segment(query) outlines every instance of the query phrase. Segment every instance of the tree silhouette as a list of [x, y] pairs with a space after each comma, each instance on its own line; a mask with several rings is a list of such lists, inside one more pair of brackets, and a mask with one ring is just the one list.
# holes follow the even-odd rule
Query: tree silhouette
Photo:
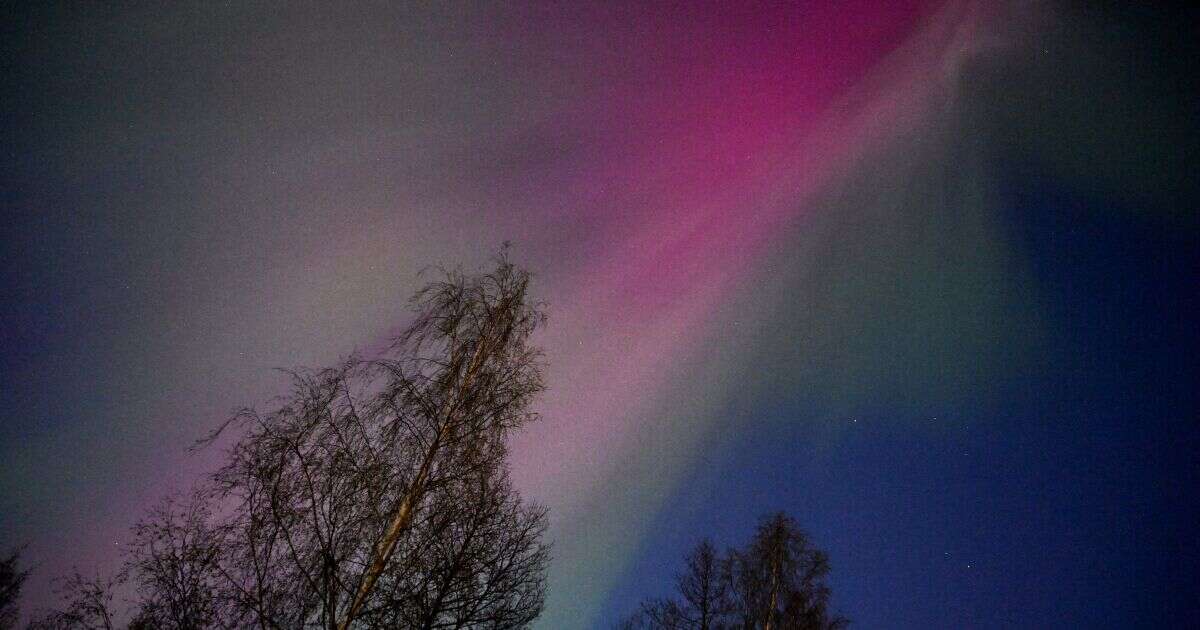
[[20, 551], [12, 551], [8, 556], [0, 559], [0, 630], [8, 630], [16, 626], [19, 610], [19, 602], [21, 590], [29, 574], [28, 570], [20, 571]]
[[843, 627], [849, 623], [839, 616], [831, 617], [828, 611], [829, 589], [823, 582], [830, 569], [827, 555], [814, 547], [792, 518], [781, 511], [763, 519], [747, 549], [732, 551], [728, 559], [731, 589], [736, 606], [741, 612], [743, 626], [768, 630], [814, 630]]
[[133, 527], [133, 538], [120, 579], [132, 581], [137, 597], [137, 614], [131, 626], [171, 630], [193, 630], [217, 626], [219, 602], [215, 595], [222, 586], [221, 577], [216, 570], [217, 559], [222, 550], [219, 540], [211, 529], [211, 508], [203, 496], [197, 495], [182, 501], [168, 497]]
[[726, 567], [711, 542], [705, 539], [694, 548], [685, 559], [685, 570], [676, 577], [677, 598], [655, 599], [643, 603], [637, 613], [625, 622], [623, 627], [630, 629], [713, 630], [731, 626], [732, 605], [729, 582], [725, 575]]
[[685, 619], [695, 627], [704, 630], [717, 627], [731, 610], [730, 594], [727, 581], [723, 579], [721, 562], [714, 547], [709, 540], [703, 540], [686, 559], [686, 569], [678, 581], [678, 588], [683, 601], [682, 612]]
[[530, 404], [543, 389], [541, 354], [528, 338], [546, 319], [540, 305], [528, 300], [529, 273], [514, 266], [502, 250], [493, 270], [475, 275], [449, 270], [413, 297], [414, 319], [379, 357], [351, 357], [328, 369], [292, 371], [292, 390], [265, 411], [242, 409], [200, 444], [205, 446], [231, 435], [226, 460], [191, 496], [164, 501], [136, 525], [123, 570], [110, 584], [74, 579], [65, 591], [64, 610], [45, 616], [43, 628], [111, 627], [114, 584], [134, 592], [131, 627], [188, 630], [196, 628], [322, 629], [379, 628], [514, 628], [528, 625], [542, 609], [548, 549], [541, 541], [546, 525], [546, 510], [523, 502], [509, 481], [506, 444], [509, 433], [537, 418]]
[[112, 630], [117, 627], [118, 611], [113, 607], [115, 578], [105, 578], [101, 577], [87, 578], [77, 571], [70, 576], [59, 581], [57, 591], [63, 603], [60, 609], [46, 613], [28, 625], [28, 630]]
[[545, 509], [534, 506], [524, 506], [512, 491], [506, 474], [486, 474], [455, 480], [450, 491], [439, 489], [413, 539], [415, 547], [409, 555], [419, 560], [379, 579], [376, 609], [363, 617], [377, 627], [442, 628], [486, 627], [491, 628], [514, 628], [526, 626], [538, 615], [544, 594], [543, 576], [548, 560], [547, 548], [538, 542], [545, 529]]
[[[377, 363], [389, 380], [380, 395], [384, 434], [396, 436], [386, 441], [408, 448], [419, 467], [406, 471], [408, 482], [386, 517], [386, 526], [373, 548], [366, 570], [359, 576], [354, 596], [336, 628], [345, 630], [362, 609], [430, 490], [476, 471], [497, 468], [504, 456], [504, 439], [508, 432], [535, 418], [528, 405], [543, 388], [540, 351], [527, 345], [528, 336], [546, 319], [539, 308], [526, 302], [529, 273], [518, 270], [502, 256], [496, 271], [474, 279], [452, 272], [445, 281], [431, 283], [415, 297], [419, 317], [393, 344], [394, 358]], [[527, 601], [540, 611], [541, 599]]]
[[792, 518], [781, 512], [763, 518], [749, 544], [744, 549], [731, 549], [720, 557], [709, 540], [702, 541], [686, 558], [685, 570], [676, 577], [677, 597], [644, 601], [637, 612], [618, 626], [624, 630], [830, 630], [846, 627], [849, 621], [828, 611], [829, 590], [824, 581], [830, 569], [827, 556], [813, 546]]

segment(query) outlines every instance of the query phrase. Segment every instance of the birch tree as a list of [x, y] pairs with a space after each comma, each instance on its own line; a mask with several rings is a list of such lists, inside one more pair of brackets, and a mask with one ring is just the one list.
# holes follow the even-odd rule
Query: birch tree
[[538, 418], [531, 405], [543, 388], [542, 355], [529, 338], [546, 319], [540, 305], [528, 299], [529, 273], [514, 266], [502, 251], [493, 269], [472, 276], [456, 270], [442, 273], [413, 297], [413, 321], [376, 357], [353, 356], [325, 369], [292, 371], [292, 389], [263, 410], [246, 407], [200, 444], [227, 443], [225, 462], [185, 500], [164, 501], [136, 524], [123, 571], [109, 582], [69, 581], [63, 609], [45, 616], [40, 627], [64, 630], [119, 627], [112, 593], [131, 592], [127, 627], [172, 630], [255, 628], [259, 630], [425, 628], [519, 628], [528, 625], [542, 610], [549, 550], [542, 540], [546, 525], [546, 509], [523, 501], [509, 480], [506, 442], [511, 432]]
[[827, 555], [814, 547], [792, 518], [781, 512], [763, 518], [753, 537], [745, 547], [718, 554], [710, 542], [703, 541], [687, 556], [685, 570], [676, 578], [676, 596], [645, 601], [637, 612], [619, 625], [622, 630], [830, 630], [847, 627], [849, 621], [828, 611], [830, 591], [824, 581], [830, 569]]
[[735, 605], [741, 613], [743, 627], [767, 630], [823, 630], [843, 627], [849, 623], [843, 618], [828, 612], [830, 590], [824, 581], [830, 570], [828, 558], [824, 552], [814, 547], [792, 517], [779, 512], [762, 519], [753, 538], [745, 549], [731, 551], [728, 561], [728, 575]]
[[637, 613], [625, 621], [623, 627], [628, 630], [720, 630], [734, 627], [726, 563], [709, 540], [705, 539], [694, 548], [685, 559], [685, 570], [676, 577], [676, 596], [644, 602]]
[[[537, 418], [530, 405], [543, 388], [542, 354], [528, 339], [545, 318], [541, 307], [528, 299], [529, 274], [513, 266], [502, 253], [493, 271], [474, 276], [452, 271], [423, 288], [413, 299], [415, 318], [380, 358], [351, 358], [335, 368], [294, 374], [293, 394], [267, 414], [245, 409], [231, 421], [246, 433], [231, 450], [229, 462], [213, 476], [214, 493], [232, 515], [218, 529], [224, 550], [217, 569], [229, 585], [223, 595], [241, 617], [260, 619], [262, 627], [347, 629], [354, 627], [383, 627], [410, 611], [421, 595], [398, 588], [427, 588], [439, 582], [438, 570], [453, 584], [470, 578], [491, 585], [471, 597], [457, 586], [441, 602], [457, 612], [425, 610], [426, 627], [518, 627], [537, 615], [542, 605], [546, 549], [539, 541], [545, 514], [539, 507], [524, 507], [507, 481], [506, 440], [510, 433]], [[504, 555], [481, 552], [484, 539], [509, 542]], [[455, 541], [472, 527], [491, 528], [487, 536]], [[484, 576], [506, 577], [518, 565], [523, 571], [520, 581], [491, 580]], [[506, 615], [476, 618], [479, 610], [513, 609]], [[449, 559], [443, 557], [455, 543], [460, 554]]]

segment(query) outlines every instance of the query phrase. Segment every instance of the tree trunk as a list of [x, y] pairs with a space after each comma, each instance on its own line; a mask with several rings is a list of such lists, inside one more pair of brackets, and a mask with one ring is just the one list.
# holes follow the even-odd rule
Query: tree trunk
[[[447, 402], [438, 415], [446, 418], [439, 424], [437, 432], [427, 451], [418, 474], [395, 513], [384, 537], [377, 546], [375, 558], [365, 574], [364, 579], [344, 619], [338, 626], [338, 630], [347, 630], [365, 603], [376, 582], [388, 563], [401, 534], [406, 530], [411, 522], [415, 506], [424, 493], [424, 487], [445, 433], [451, 422], [450, 414], [453, 407]], [[455, 388], [459, 393], [468, 390], [486, 355], [487, 339], [483, 338], [479, 343], [469, 362], [461, 383]], [[504, 339], [508, 334], [511, 324], [504, 332]]]
[[385, 535], [376, 548], [375, 558], [364, 576], [363, 581], [343, 621], [337, 626], [338, 630], [347, 630], [350, 624], [359, 612], [390, 559], [400, 535], [407, 529], [412, 520], [413, 508], [417, 500], [424, 491], [424, 487], [441, 439], [441, 429], [428, 450], [417, 476], [398, 508]]
[[779, 574], [778, 558], [772, 558], [771, 571], [771, 588], [768, 606], [764, 620], [764, 630], [771, 630], [773, 626], [772, 622], [778, 599], [779, 579], [778, 572]]

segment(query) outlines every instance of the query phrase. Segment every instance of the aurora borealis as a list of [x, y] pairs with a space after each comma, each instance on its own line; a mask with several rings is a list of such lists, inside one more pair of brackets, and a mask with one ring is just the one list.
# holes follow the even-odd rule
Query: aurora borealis
[[78, 566], [112, 567], [133, 514], [164, 491], [184, 485], [212, 462], [187, 447], [237, 406], [267, 401], [285, 381], [272, 367], [325, 365], [352, 351], [370, 351], [404, 323], [406, 300], [428, 264], [477, 266], [509, 239], [551, 311], [543, 342], [550, 366], [542, 420], [514, 441], [514, 475], [525, 495], [550, 506], [555, 553], [542, 628], [607, 627], [671, 576], [677, 558], [702, 535], [731, 543], [765, 510], [790, 510], [831, 555], [834, 604], [861, 627], [1181, 627], [1200, 618], [1194, 527], [1200, 520], [1196, 376], [1197, 185], [1196, 13], [1047, 2], [850, 2], [679, 4], [636, 3], [326, 7], [249, 4], [106, 8], [7, 7], [4, 24], [2, 336], [0, 544], [24, 544], [37, 569], [26, 606], [50, 601], [50, 577]]

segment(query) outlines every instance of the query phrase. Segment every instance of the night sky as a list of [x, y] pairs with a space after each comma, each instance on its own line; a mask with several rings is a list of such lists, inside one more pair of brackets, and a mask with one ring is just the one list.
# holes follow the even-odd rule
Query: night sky
[[609, 627], [646, 596], [665, 595], [686, 551], [705, 535], [722, 545], [741, 544], [765, 511], [788, 510], [831, 557], [834, 606], [862, 628], [1193, 627], [1200, 622], [1200, 422], [1197, 415], [1200, 161], [1197, 12], [1053, 2], [856, 2], [363, 6], [226, 3], [61, 7], [4, 5], [0, 26], [0, 548], [22, 545], [33, 568], [24, 610], [52, 604], [50, 578], [72, 569], [111, 571], [138, 510], [213, 466], [216, 454], [187, 448], [239, 406], [264, 403], [286, 386], [276, 367], [323, 366], [352, 351], [372, 351], [407, 321], [407, 300], [428, 264], [480, 266], [508, 239], [551, 313], [540, 339], [550, 364], [542, 421], [514, 439], [513, 474], [524, 495], [550, 506], [554, 555], [542, 628]]

